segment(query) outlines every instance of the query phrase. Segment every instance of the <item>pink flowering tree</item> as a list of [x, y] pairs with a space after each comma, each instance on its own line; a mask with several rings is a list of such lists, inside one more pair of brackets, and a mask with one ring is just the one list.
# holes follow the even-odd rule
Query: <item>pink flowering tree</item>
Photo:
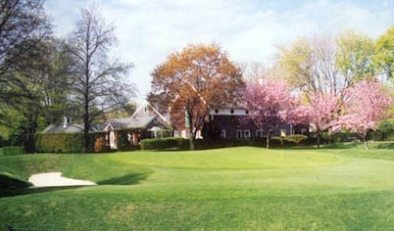
[[384, 91], [382, 84], [381, 84], [375, 80], [362, 80], [350, 88], [345, 91], [345, 96], [344, 107], [345, 113], [339, 117], [334, 127], [332, 127], [332, 131], [335, 132], [344, 129], [357, 133], [364, 142], [366, 150], [368, 149], [367, 138], [367, 132], [371, 130], [377, 130], [378, 122], [384, 119], [388, 116], [387, 110], [392, 102], [392, 98], [388, 93]]
[[335, 120], [336, 120], [339, 111], [340, 105], [338, 97], [333, 94], [318, 92], [308, 93], [309, 104], [303, 108], [303, 112], [306, 116], [304, 118], [308, 120], [311, 128], [316, 133], [317, 143], [317, 148], [320, 148], [321, 136], [322, 132], [331, 129]]
[[286, 112], [285, 120], [288, 124], [293, 126], [301, 124], [305, 125], [310, 124], [310, 109], [308, 105], [304, 105], [300, 103], [299, 99], [293, 97], [289, 102]]
[[245, 97], [246, 105], [250, 112], [247, 120], [250, 121], [251, 120], [259, 129], [263, 129], [268, 132], [266, 132], [266, 147], [269, 148], [270, 139], [272, 131], [285, 121], [288, 115], [287, 112], [291, 105], [292, 99], [289, 89], [286, 83], [282, 81], [274, 80], [265, 80], [256, 83], [250, 84], [246, 87]]

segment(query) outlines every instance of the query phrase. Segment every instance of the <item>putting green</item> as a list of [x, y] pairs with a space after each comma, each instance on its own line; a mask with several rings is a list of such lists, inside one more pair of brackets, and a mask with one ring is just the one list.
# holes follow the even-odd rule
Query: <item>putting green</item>
[[60, 230], [389, 230], [394, 224], [394, 152], [390, 149], [373, 149], [365, 151], [357, 146], [349, 149], [309, 149], [267, 150], [262, 148], [242, 147], [190, 152], [136, 152], [96, 155], [53, 155], [47, 154], [0, 157], [0, 171], [24, 180], [32, 173], [50, 171], [60, 171], [67, 177], [97, 181], [100, 186], [71, 188], [30, 190], [22, 189], [14, 191], [16, 196], [3, 196], [0, 200], [0, 225], [9, 224], [24, 228], [40, 228]]

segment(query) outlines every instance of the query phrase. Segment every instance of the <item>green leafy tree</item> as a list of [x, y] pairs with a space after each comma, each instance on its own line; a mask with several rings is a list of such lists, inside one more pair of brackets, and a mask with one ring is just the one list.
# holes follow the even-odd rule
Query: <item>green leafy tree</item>
[[394, 73], [394, 25], [387, 30], [387, 32], [379, 37], [376, 43], [376, 54], [374, 58], [374, 60], [379, 69], [390, 79], [393, 79]]
[[[70, 77], [72, 71], [70, 60], [64, 51], [62, 42], [55, 40], [43, 40], [38, 42], [36, 48], [24, 53], [23, 58], [19, 62], [12, 65], [9, 69], [10, 80], [5, 84], [0, 83], [4, 93], [10, 96], [0, 111], [2, 124], [11, 129], [13, 135], [17, 135], [19, 139], [24, 145], [27, 152], [34, 152], [35, 133], [39, 130], [51, 123], [56, 123], [65, 113], [67, 109]], [[10, 119], [18, 121], [17, 123], [9, 123]], [[11, 116], [16, 112], [18, 116]]]
[[342, 75], [345, 81], [350, 83], [355, 80], [363, 78], [366, 76], [371, 76], [375, 74], [375, 67], [372, 61], [372, 59], [375, 53], [374, 44], [373, 40], [369, 37], [363, 34], [352, 31], [346, 31], [338, 36], [336, 43], [337, 43], [336, 65], [338, 69]]
[[326, 94], [333, 94], [337, 96], [342, 96], [346, 88], [353, 84], [354, 81], [375, 74], [375, 68], [372, 61], [374, 54], [374, 48], [373, 41], [368, 37], [362, 34], [356, 33], [351, 31], [347, 31], [335, 38], [327, 37], [302, 38], [279, 48], [279, 56], [276, 71], [284, 75], [290, 85], [295, 88], [305, 92], [320, 92]]
[[51, 32], [51, 27], [47, 20], [47, 16], [45, 13], [42, 0], [2, 0], [0, 6], [0, 83], [3, 83], [0, 87], [0, 101], [8, 101], [12, 97], [18, 94], [17, 92], [10, 92], [6, 84], [13, 80], [9, 78], [13, 76], [8, 74], [14, 65], [19, 63], [25, 56], [25, 54], [37, 48], [38, 43], [47, 38]]

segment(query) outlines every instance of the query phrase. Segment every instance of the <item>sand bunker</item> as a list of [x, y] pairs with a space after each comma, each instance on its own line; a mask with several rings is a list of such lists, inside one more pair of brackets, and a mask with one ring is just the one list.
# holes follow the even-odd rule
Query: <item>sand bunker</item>
[[28, 181], [33, 184], [34, 187], [47, 187], [66, 186], [81, 186], [96, 185], [96, 183], [91, 181], [75, 179], [63, 177], [61, 176], [61, 172], [51, 172], [47, 173], [40, 173], [31, 175]]

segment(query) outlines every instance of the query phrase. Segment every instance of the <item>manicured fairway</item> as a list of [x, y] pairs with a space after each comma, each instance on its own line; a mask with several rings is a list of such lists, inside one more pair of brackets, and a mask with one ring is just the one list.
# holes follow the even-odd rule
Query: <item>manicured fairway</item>
[[394, 151], [391, 144], [375, 144], [376, 149], [364, 150], [358, 146], [345, 149], [321, 149], [268, 150], [260, 148], [243, 147], [190, 152], [136, 152], [94, 155], [51, 154], [35, 155], [7, 156], [0, 157], [0, 173], [24, 180], [33, 173], [53, 171], [61, 171], [67, 177], [96, 181], [99, 186], [38, 190], [22, 190], [18, 196], [4, 196], [0, 198], [0, 225], [12, 224], [16, 227], [36, 229], [71, 230], [394, 230]]

